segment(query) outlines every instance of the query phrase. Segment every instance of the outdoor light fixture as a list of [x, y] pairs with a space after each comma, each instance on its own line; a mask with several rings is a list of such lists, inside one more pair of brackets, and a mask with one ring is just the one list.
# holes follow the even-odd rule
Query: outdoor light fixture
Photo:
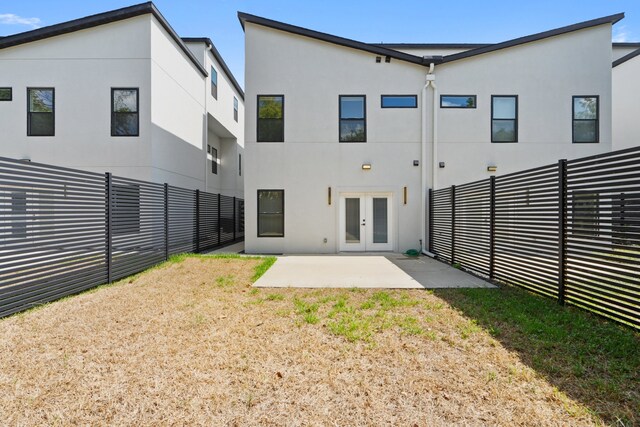
[[372, 164], [366, 163], [364, 164], [362, 164], [362, 170], [370, 170], [372, 166], [370, 165]]
[[380, 63], [381, 62], [381, 58], [380, 56], [376, 56], [376, 63]]
[[488, 172], [496, 172], [497, 170], [497, 166], [491, 165], [493, 166], [488, 166], [487, 169]]
[[390, 56], [386, 56], [385, 58], [385, 62], [388, 63], [392, 62], [391, 61], [391, 57]]
[[328, 203], [328, 205], [331, 205], [332, 203], [332, 192], [331, 187], [328, 187], [327, 197]]
[[408, 200], [408, 191], [407, 186], [404, 186], [403, 191], [403, 204], [406, 205]]

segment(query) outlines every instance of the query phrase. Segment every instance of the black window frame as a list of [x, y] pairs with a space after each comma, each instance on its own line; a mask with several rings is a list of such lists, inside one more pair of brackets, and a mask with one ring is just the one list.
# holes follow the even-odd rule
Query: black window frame
[[[417, 95], [407, 94], [382, 94], [380, 97], [380, 105], [382, 109], [414, 109], [418, 108], [418, 102]], [[412, 98], [414, 101], [414, 106], [384, 106], [384, 98], [391, 97]], [[366, 111], [365, 114], [366, 116]]]
[[1, 98], [0, 96], [0, 102], [9, 102], [13, 100], [13, 92], [12, 87], [0, 87], [0, 91], [5, 90], [9, 90], [9, 97], [7, 98]]
[[[218, 73], [216, 69], [212, 66], [211, 67], [210, 79], [211, 87], [211, 95], [214, 99], [218, 100]], [[215, 75], [215, 82], [214, 84], [213, 77]]]
[[[477, 109], [477, 95], [467, 95], [461, 94], [463, 95], [451, 94], [441, 94], [440, 97], [440, 108], [443, 109]], [[466, 98], [473, 98], [474, 100], [474, 104], [472, 107], [464, 106], [447, 106], [443, 105], [443, 98], [446, 98], [444, 97]], [[492, 102], [492, 107], [493, 105], [493, 100]]]
[[[257, 223], [257, 238], [281, 238], [285, 237], [285, 189], [258, 189], [256, 195], [257, 193], [257, 215], [256, 219]], [[282, 213], [260, 213], [260, 192], [268, 192], [280, 192], [282, 196], [281, 195], [282, 205]], [[261, 232], [260, 223], [260, 219], [261, 215], [281, 215], [282, 219], [282, 230], [283, 230], [281, 235], [263, 235], [263, 232]]]
[[[256, 142], [263, 143], [281, 143], [285, 142], [285, 94], [259, 94], [256, 98]], [[271, 97], [282, 97], [282, 113], [281, 111], [282, 119], [276, 119], [260, 118], [260, 98], [264, 97], [266, 98]], [[282, 122], [282, 127], [281, 138], [278, 140], [265, 140], [261, 139], [260, 130], [260, 120], [274, 120], [272, 121], [281, 120]]]
[[[140, 137], [140, 113], [139, 102], [140, 104], [139, 88], [137, 87], [111, 87], [111, 137]], [[125, 90], [130, 91], [132, 90], [136, 92], [136, 112], [120, 113], [114, 111], [115, 104], [114, 99], [114, 92], [121, 90]], [[117, 114], [135, 114], [136, 118], [136, 134], [128, 134], [124, 135], [115, 133], [115, 120]]]
[[[339, 109], [338, 132], [338, 141], [341, 143], [367, 143], [367, 104], [366, 95], [362, 94], [343, 94], [339, 96], [338, 109]], [[364, 103], [363, 108], [363, 118], [356, 118], [342, 119], [342, 98], [348, 98], [350, 97], [359, 97], [363, 98]], [[341, 127], [342, 121], [364, 121], [364, 140], [360, 141], [353, 141], [343, 140], [341, 132]]]
[[[27, 136], [34, 137], [48, 137], [55, 136], [55, 87], [27, 87], [27, 103], [26, 107], [27, 111]], [[35, 112], [30, 112], [30, 90], [52, 90], [52, 109], [51, 113]], [[50, 134], [34, 134], [31, 129], [31, 118], [32, 114], [52, 114], [52, 130]]]
[[212, 170], [211, 168], [212, 173], [217, 175], [218, 173], [218, 162], [217, 164], [218, 157], [218, 153], [216, 148], [211, 146], [212, 164]]
[[237, 123], [238, 122], [238, 118], [239, 102], [237, 97], [235, 95], [233, 98], [234, 102], [233, 106], [234, 112], [234, 119]]
[[239, 176], [242, 176], [242, 156], [240, 152], [238, 155], [238, 166]]
[[[491, 142], [492, 143], [506, 144], [511, 143], [518, 143], [519, 137], [519, 99], [518, 95], [491, 95], [491, 120], [490, 124]], [[494, 119], [494, 98], [515, 98], [515, 119]], [[494, 140], [493, 125], [494, 120], [514, 120], [514, 127], [515, 137], [513, 141], [498, 141]]]
[[[600, 131], [600, 123], [599, 118], [600, 108], [599, 95], [573, 95], [572, 98], [572, 119], [571, 123], [572, 133], [572, 143], [577, 144], [592, 144], [600, 142]], [[596, 119], [575, 119], [575, 98], [596, 98]], [[595, 141], [575, 141], [575, 121], [584, 121], [595, 122]]]

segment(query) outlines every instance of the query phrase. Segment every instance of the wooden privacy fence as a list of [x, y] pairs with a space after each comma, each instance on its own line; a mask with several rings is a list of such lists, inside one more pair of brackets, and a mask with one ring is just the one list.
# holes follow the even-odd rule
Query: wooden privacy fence
[[244, 238], [244, 201], [237, 198], [114, 176], [4, 158], [0, 157], [0, 317], [131, 275], [166, 260], [170, 255], [185, 252], [200, 252]]
[[430, 251], [440, 259], [494, 280], [522, 287], [565, 303], [581, 307], [640, 330], [640, 147], [567, 161], [562, 160], [555, 164], [429, 192], [429, 217]]

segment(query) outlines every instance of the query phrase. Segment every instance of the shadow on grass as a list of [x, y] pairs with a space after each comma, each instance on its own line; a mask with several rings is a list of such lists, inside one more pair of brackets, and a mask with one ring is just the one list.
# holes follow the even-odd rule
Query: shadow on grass
[[625, 426], [640, 425], [640, 334], [574, 307], [561, 307], [555, 301], [535, 295], [518, 288], [505, 287], [498, 289], [439, 290], [434, 293], [483, 327], [506, 348], [519, 353], [521, 360], [568, 396], [587, 406], [606, 423]]

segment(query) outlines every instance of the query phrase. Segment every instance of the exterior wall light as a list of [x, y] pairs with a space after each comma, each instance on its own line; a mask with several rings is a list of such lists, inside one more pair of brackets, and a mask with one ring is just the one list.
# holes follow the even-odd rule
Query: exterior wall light
[[408, 190], [407, 186], [404, 186], [403, 191], [403, 204], [406, 205], [408, 201]]
[[327, 196], [328, 205], [331, 205], [332, 203], [332, 191], [331, 187], [328, 187]]
[[493, 166], [488, 166], [487, 169], [488, 172], [496, 172], [497, 170], [497, 166], [491, 165]]
[[362, 170], [370, 170], [372, 168], [371, 164], [367, 163], [363, 164], [362, 165]]

